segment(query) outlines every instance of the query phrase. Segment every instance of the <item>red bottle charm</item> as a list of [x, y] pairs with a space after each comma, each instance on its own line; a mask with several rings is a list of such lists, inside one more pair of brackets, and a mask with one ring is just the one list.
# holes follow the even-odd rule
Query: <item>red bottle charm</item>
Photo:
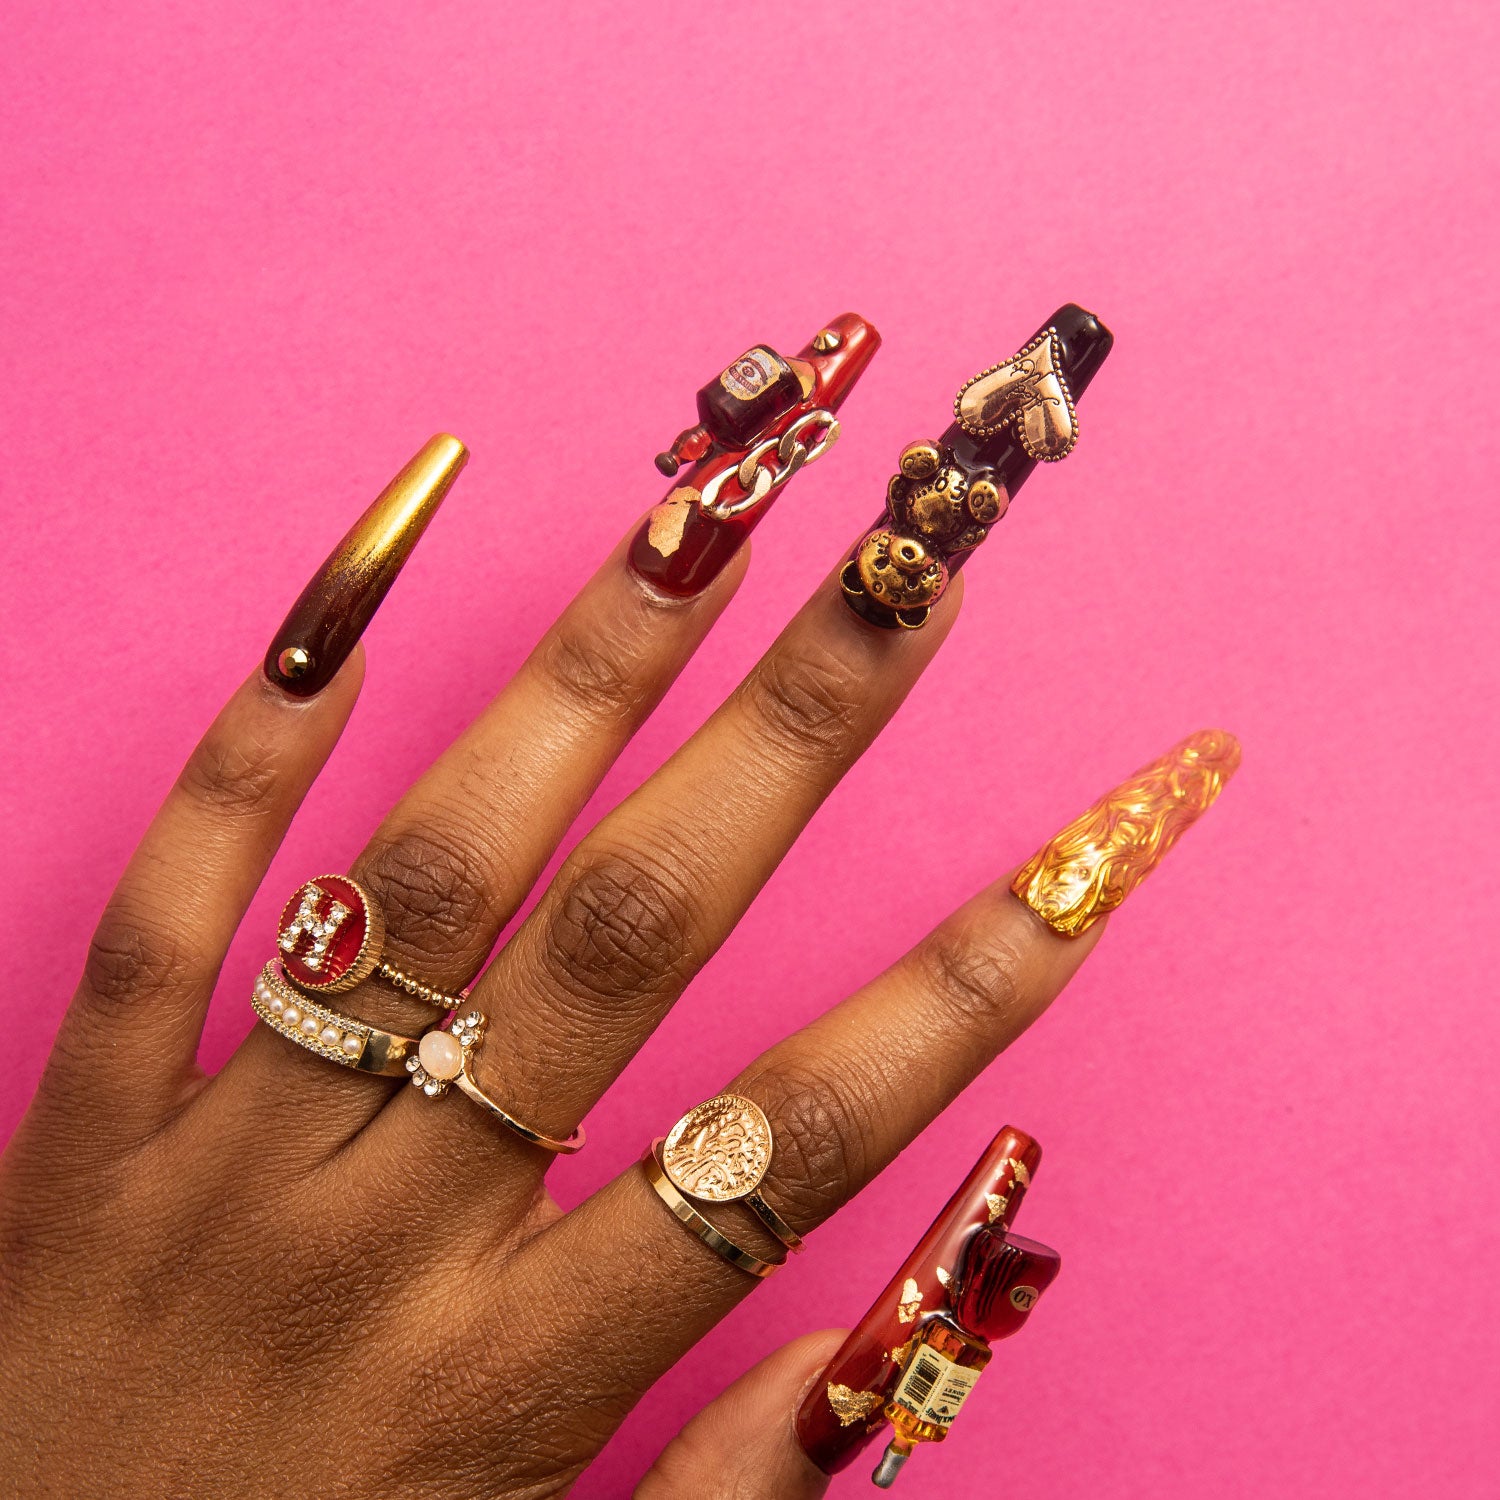
[[751, 348], [697, 393], [698, 423], [682, 432], [656, 461], [661, 472], [674, 476], [685, 462], [693, 466], [649, 515], [630, 548], [630, 562], [637, 572], [661, 590], [678, 597], [695, 596], [716, 578], [797, 471], [826, 452], [839, 433], [835, 415], [880, 345], [875, 328], [856, 314], [844, 314], [830, 322], [796, 357], [785, 358], [763, 344]]
[[360, 885], [346, 876], [326, 875], [304, 884], [284, 906], [278, 926], [277, 943], [282, 971], [288, 979], [307, 991], [336, 994], [353, 988], [376, 971], [384, 940], [384, 918], [378, 905]]

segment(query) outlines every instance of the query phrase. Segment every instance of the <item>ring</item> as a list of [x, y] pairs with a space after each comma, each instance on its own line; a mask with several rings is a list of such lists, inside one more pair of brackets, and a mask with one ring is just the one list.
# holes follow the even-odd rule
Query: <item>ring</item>
[[763, 1260], [735, 1245], [681, 1195], [668, 1176], [660, 1158], [663, 1141], [658, 1137], [644, 1156], [642, 1163], [651, 1186], [674, 1215], [709, 1248], [729, 1263], [759, 1279], [768, 1277], [784, 1263]]
[[[773, 1138], [768, 1118], [756, 1103], [744, 1097], [726, 1092], [695, 1107], [674, 1124], [654, 1157], [671, 1188], [703, 1203], [742, 1202], [791, 1253], [804, 1249], [804, 1242], [758, 1192], [772, 1160]], [[707, 1224], [694, 1210], [692, 1219], [686, 1218], [648, 1169], [658, 1192], [682, 1221], [712, 1245], [694, 1220]]]
[[381, 958], [387, 926], [379, 902], [364, 886], [345, 875], [325, 875], [304, 883], [285, 904], [278, 924], [277, 941], [284, 976], [299, 989], [316, 995], [348, 992], [375, 973], [424, 1002], [447, 1012], [462, 1006], [464, 997], [429, 986]]
[[552, 1138], [530, 1128], [509, 1113], [482, 1090], [473, 1076], [472, 1060], [487, 1027], [487, 1018], [477, 1009], [453, 1017], [448, 1024], [425, 1032], [414, 1054], [405, 1058], [404, 1069], [410, 1076], [410, 1082], [430, 1098], [442, 1097], [451, 1083], [524, 1141], [556, 1154], [574, 1154], [586, 1144], [586, 1132], [580, 1124], [567, 1139]]
[[261, 1022], [324, 1059], [370, 1074], [400, 1077], [407, 1069], [407, 1060], [419, 1047], [418, 1041], [376, 1028], [331, 1010], [292, 987], [272, 959], [261, 972], [252, 991], [252, 1006]]

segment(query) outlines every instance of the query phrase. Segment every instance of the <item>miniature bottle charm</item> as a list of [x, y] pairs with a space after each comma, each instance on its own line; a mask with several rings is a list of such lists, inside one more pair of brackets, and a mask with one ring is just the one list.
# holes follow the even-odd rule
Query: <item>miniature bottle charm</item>
[[662, 473], [674, 477], [685, 463], [693, 466], [652, 511], [631, 544], [629, 559], [636, 572], [661, 591], [683, 599], [701, 593], [719, 575], [795, 473], [827, 451], [838, 435], [837, 412], [879, 348], [880, 338], [874, 327], [856, 314], [844, 314], [828, 323], [798, 355], [786, 359], [765, 344], [750, 348], [697, 393], [698, 423], [684, 430], [655, 461]]
[[895, 1431], [872, 1478], [877, 1487], [889, 1488], [913, 1451], [920, 1443], [942, 1441], [991, 1358], [991, 1344], [1018, 1331], [1060, 1268], [1060, 1255], [1044, 1245], [1007, 1234], [1004, 1230], [989, 1225], [973, 1232], [951, 1285], [951, 1310], [935, 1314], [922, 1324], [905, 1358], [899, 1381], [883, 1411]]

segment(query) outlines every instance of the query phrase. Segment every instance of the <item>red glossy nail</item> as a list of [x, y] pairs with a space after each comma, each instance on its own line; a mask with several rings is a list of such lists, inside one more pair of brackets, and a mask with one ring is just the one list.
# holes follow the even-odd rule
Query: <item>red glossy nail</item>
[[922, 1320], [936, 1313], [950, 1313], [950, 1285], [967, 1241], [981, 1225], [1003, 1232], [1011, 1223], [1041, 1158], [1040, 1146], [1026, 1133], [1008, 1126], [999, 1133], [910, 1255], [850, 1334], [806, 1396], [797, 1416], [796, 1435], [814, 1463], [827, 1474], [837, 1473], [856, 1459], [885, 1424], [883, 1411], [901, 1379], [904, 1358]]
[[681, 598], [698, 594], [719, 575], [795, 473], [825, 452], [837, 435], [836, 414], [881, 344], [875, 327], [856, 314], [844, 314], [828, 323], [798, 355], [786, 360], [764, 344], [749, 350], [698, 392], [698, 422], [680, 434], [656, 462], [664, 473], [675, 476], [683, 462], [693, 465], [649, 515], [632, 543], [629, 556], [633, 569], [662, 591]]

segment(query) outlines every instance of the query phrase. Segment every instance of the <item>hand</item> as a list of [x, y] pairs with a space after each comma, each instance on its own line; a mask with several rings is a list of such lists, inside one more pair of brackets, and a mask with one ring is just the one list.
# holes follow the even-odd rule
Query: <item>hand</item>
[[[463, 459], [452, 439], [431, 446], [310, 587], [294, 616], [319, 647], [298, 659], [282, 639], [210, 726], [141, 842], [106, 910], [32, 1108], [0, 1163], [0, 1471], [16, 1495], [541, 1496], [565, 1492], [649, 1385], [757, 1284], [679, 1225], [635, 1167], [564, 1215], [544, 1186], [551, 1157], [471, 1106], [333, 1065], [258, 1024], [217, 1077], [195, 1065], [201, 1026], [228, 945], [289, 824], [351, 715], [364, 669], [356, 635]], [[552, 1137], [571, 1133], [726, 937], [823, 799], [879, 732], [945, 639], [962, 601], [957, 578], [920, 631], [878, 631], [854, 617], [830, 577], [737, 690], [686, 745], [578, 843], [514, 937], [478, 972], [600, 779], [706, 635], [744, 575], [743, 552], [695, 598], [667, 599], [630, 571], [623, 543], [553, 626], [512, 681], [385, 818], [351, 872], [384, 907], [388, 962], [447, 991], [468, 985], [490, 1028], [475, 1061], [477, 1083], [519, 1120]], [[748, 1065], [729, 1086], [765, 1110], [777, 1141], [763, 1195], [799, 1235], [811, 1231], [880, 1170], [1058, 994], [1101, 934], [1091, 917], [1123, 895], [1211, 797], [1176, 791], [1104, 833], [1099, 868], [1067, 888], [1092, 915], [1065, 937], [1000, 882], [967, 904], [891, 970]], [[707, 1417], [692, 1425], [641, 1491], [650, 1495], [817, 1494], [825, 1481], [789, 1442], [797, 1396], [837, 1339], [821, 1338], [779, 1355]], [[376, 976], [329, 1004], [364, 1022], [412, 1037], [434, 1024], [433, 1007]], [[782, 1247], [751, 1215], [729, 1204], [709, 1215], [753, 1255], [776, 1259]], [[1058, 863], [1043, 852], [1022, 889], [1057, 920]], [[1212, 793], [1232, 768], [1222, 747]]]

